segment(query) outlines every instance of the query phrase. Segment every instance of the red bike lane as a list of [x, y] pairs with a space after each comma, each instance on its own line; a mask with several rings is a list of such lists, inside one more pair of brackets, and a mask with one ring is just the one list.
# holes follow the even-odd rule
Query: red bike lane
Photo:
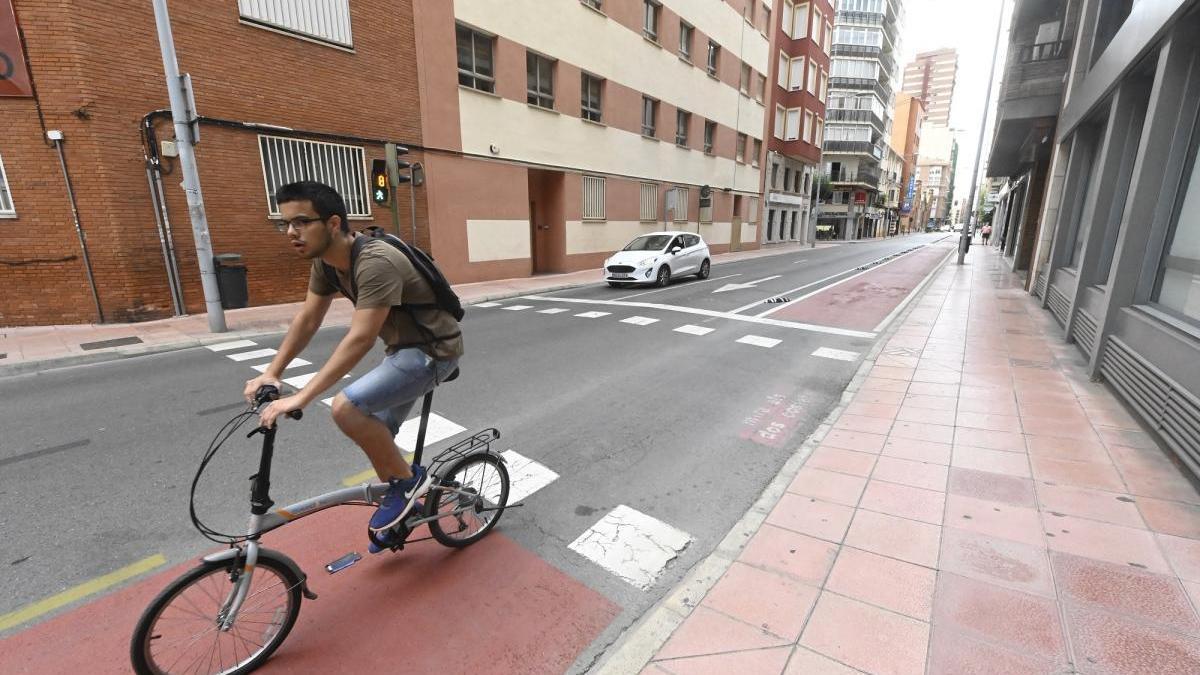
[[[413, 544], [397, 554], [366, 555], [365, 509], [332, 508], [264, 536], [264, 544], [291, 556], [309, 577], [309, 587], [321, 597], [303, 602], [295, 628], [259, 673], [417, 672], [562, 673], [617, 615], [620, 607], [552, 566], [497, 531], [464, 550], [448, 549], [432, 541]], [[168, 583], [195, 563], [191, 561], [134, 583], [0, 641], [0, 673], [129, 673], [129, 639], [141, 612]], [[330, 576], [323, 566], [351, 550], [365, 554], [356, 565]]]

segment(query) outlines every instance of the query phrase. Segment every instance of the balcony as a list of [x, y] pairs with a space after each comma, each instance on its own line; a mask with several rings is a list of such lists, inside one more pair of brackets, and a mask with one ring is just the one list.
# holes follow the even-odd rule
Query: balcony
[[853, 154], [859, 154], [868, 155], [876, 159], [882, 159], [882, 153], [876, 143], [869, 141], [829, 140], [825, 140], [823, 146], [824, 153]]
[[879, 61], [883, 67], [883, 72], [890, 72], [895, 65], [893, 56], [890, 50], [885, 50], [879, 47], [864, 45], [856, 45], [835, 43], [832, 46], [831, 52], [833, 56], [840, 56], [873, 58]]
[[832, 172], [828, 177], [829, 183], [848, 184], [854, 184], [865, 185], [872, 188], [878, 188], [880, 180], [880, 174], [877, 170], [873, 170], [864, 167], [860, 167], [856, 170], [850, 169], [844, 169], [836, 172]]
[[1017, 55], [1006, 67], [999, 98], [997, 127], [988, 164], [988, 176], [1008, 176], [1017, 173], [1032, 151], [1041, 151], [1040, 143], [1031, 145], [1035, 136], [1039, 139], [1047, 133], [1052, 134], [1061, 108], [1065, 77], [1070, 67], [1070, 59], [1073, 43], [1073, 39], [1045, 42], [1035, 42], [1027, 39], [1010, 45], [1010, 50]]
[[872, 26], [882, 26], [885, 21], [885, 15], [881, 13], [854, 11], [846, 11], [838, 10], [835, 15], [836, 24], [850, 24]]
[[829, 82], [829, 88], [833, 90], [840, 89], [847, 90], [874, 91], [881, 101], [890, 101], [892, 93], [891, 88], [883, 83], [876, 79], [869, 78], [830, 77]]
[[832, 109], [826, 108], [826, 122], [849, 122], [868, 123], [873, 125], [882, 135], [886, 130], [885, 122], [871, 110], [845, 109]]

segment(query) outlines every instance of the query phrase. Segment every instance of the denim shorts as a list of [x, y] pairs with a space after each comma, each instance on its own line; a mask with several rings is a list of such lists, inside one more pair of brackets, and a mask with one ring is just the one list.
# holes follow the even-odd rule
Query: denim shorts
[[433, 389], [457, 367], [458, 359], [436, 360], [417, 348], [406, 348], [387, 355], [379, 365], [347, 386], [342, 392], [356, 408], [379, 419], [395, 434], [410, 412], [416, 400]]

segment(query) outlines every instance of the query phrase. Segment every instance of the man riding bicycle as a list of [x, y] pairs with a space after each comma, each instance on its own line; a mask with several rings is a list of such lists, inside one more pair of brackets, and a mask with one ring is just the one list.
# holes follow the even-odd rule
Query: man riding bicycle
[[[380, 480], [391, 485], [369, 524], [385, 544], [388, 530], [403, 520], [432, 482], [424, 467], [406, 462], [393, 439], [416, 401], [454, 371], [464, 350], [459, 324], [449, 312], [435, 307], [435, 291], [403, 252], [381, 238], [365, 243], [352, 262], [355, 238], [366, 236], [350, 230], [344, 200], [333, 188], [314, 181], [302, 181], [281, 186], [275, 194], [282, 217], [276, 225], [299, 255], [312, 261], [305, 302], [291, 324], [277, 354], [263, 374], [246, 382], [244, 393], [248, 401], [262, 384], [281, 386], [279, 378], [286, 366], [305, 348], [320, 325], [338, 291], [349, 296], [355, 307], [349, 330], [320, 371], [297, 393], [274, 401], [261, 411], [261, 425], [271, 427], [280, 415], [304, 408], [351, 370], [366, 355], [378, 336], [386, 346], [383, 362], [341, 391], [332, 401], [332, 415], [340, 430], [360, 447], [371, 462]], [[337, 285], [327, 275], [336, 274]], [[372, 541], [372, 552], [380, 550]]]

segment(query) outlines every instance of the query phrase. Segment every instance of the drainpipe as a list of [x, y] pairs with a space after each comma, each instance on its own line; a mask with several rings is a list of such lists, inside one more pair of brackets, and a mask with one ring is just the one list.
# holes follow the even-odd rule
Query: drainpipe
[[142, 120], [142, 129], [145, 161], [152, 208], [155, 214], [157, 232], [159, 237], [175, 316], [186, 316], [186, 309], [181, 278], [178, 267], [171, 223], [162, 182], [162, 165], [153, 121], [160, 116], [169, 119], [169, 111], [157, 110], [146, 114]]
[[86, 236], [83, 230], [77, 206], [77, 202], [68, 170], [62, 145], [64, 137], [62, 130], [47, 130], [46, 135], [53, 144], [57, 151], [71, 208], [74, 225], [81, 247], [86, 272], [95, 304], [99, 323], [104, 323], [105, 321], [92, 267], [86, 240]]

